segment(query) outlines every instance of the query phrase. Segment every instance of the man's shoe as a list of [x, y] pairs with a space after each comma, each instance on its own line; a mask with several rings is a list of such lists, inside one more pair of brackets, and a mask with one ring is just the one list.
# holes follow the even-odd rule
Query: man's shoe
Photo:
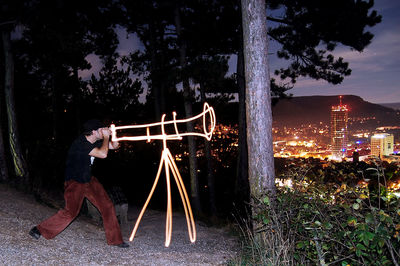
[[117, 247], [124, 248], [128, 248], [129, 246], [130, 245], [125, 242], [121, 242], [123, 243], [117, 245]]
[[29, 235], [31, 235], [33, 238], [38, 239], [40, 238], [41, 234], [39, 230], [38, 230], [36, 226], [34, 227], [30, 230]]

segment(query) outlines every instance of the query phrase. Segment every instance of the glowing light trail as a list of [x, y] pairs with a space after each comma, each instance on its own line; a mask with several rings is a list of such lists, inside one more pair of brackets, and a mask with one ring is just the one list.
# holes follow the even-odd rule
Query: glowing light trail
[[[171, 194], [170, 173], [171, 171], [179, 191], [185, 213], [189, 237], [192, 243], [196, 241], [196, 230], [192, 211], [187, 193], [181, 176], [170, 151], [167, 147], [167, 140], [180, 140], [185, 136], [196, 136], [203, 137], [210, 140], [215, 129], [216, 119], [214, 109], [205, 103], [203, 108], [203, 112], [190, 118], [177, 120], [175, 111], [173, 114], [173, 121], [165, 121], [165, 113], [162, 117], [161, 122], [141, 125], [115, 126], [113, 123], [110, 128], [112, 132], [112, 141], [136, 141], [145, 140], [149, 142], [152, 140], [163, 140], [163, 149], [157, 174], [149, 195], [139, 215], [131, 234], [129, 240], [133, 241], [143, 215], [158, 183], [159, 178], [163, 168], [165, 169], [167, 189], [167, 213], [166, 217], [165, 246], [168, 247], [171, 241], [172, 227], [172, 207]], [[202, 118], [203, 132], [179, 132], [178, 125]], [[143, 129], [146, 128], [146, 135], [138, 136], [127, 136], [117, 137], [117, 130], [136, 129]], [[161, 127], [161, 134], [155, 135], [150, 135], [150, 127]], [[174, 125], [174, 133], [168, 135], [165, 130], [165, 125]], [[209, 124], [207, 126], [207, 115]]]

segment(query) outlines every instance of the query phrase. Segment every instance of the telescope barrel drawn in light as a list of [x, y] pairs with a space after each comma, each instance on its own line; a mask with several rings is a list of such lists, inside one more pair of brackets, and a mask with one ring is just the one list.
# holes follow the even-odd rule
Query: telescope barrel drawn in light
[[[184, 209], [188, 230], [189, 238], [192, 243], [196, 241], [196, 230], [189, 199], [181, 176], [171, 153], [167, 147], [167, 141], [172, 140], [181, 140], [186, 136], [196, 136], [203, 137], [210, 141], [215, 128], [216, 121], [214, 109], [205, 103], [203, 107], [203, 112], [190, 118], [176, 120], [176, 112], [173, 112], [173, 120], [165, 121], [166, 114], [161, 117], [161, 122], [139, 125], [115, 126], [113, 123], [110, 127], [112, 134], [112, 141], [136, 141], [145, 140], [149, 142], [152, 140], [163, 140], [163, 149], [157, 174], [151, 190], [143, 207], [138, 217], [129, 239], [132, 242], [138, 228], [140, 222], [157, 185], [163, 166], [165, 171], [167, 190], [167, 206], [165, 239], [165, 246], [168, 247], [171, 241], [172, 227], [172, 203], [171, 196], [170, 171], [177, 185]], [[190, 132], [180, 131], [179, 127], [189, 122], [193, 122], [198, 119], [202, 119], [202, 132]], [[137, 130], [142, 133], [145, 129], [145, 134], [118, 137], [116, 132], [125, 130]], [[156, 132], [162, 132], [160, 133], [152, 134], [151, 129]]]
[[[186, 136], [197, 136], [207, 138], [205, 139], [210, 140], [214, 131], [216, 119], [214, 109], [205, 103], [203, 108], [203, 112], [197, 115], [190, 118], [176, 120], [176, 112], [173, 112], [173, 120], [165, 121], [166, 114], [164, 114], [160, 122], [145, 124], [135, 125], [119, 126], [115, 126], [113, 123], [110, 128], [112, 132], [112, 141], [138, 141], [145, 140], [149, 141], [154, 140], [180, 140]], [[203, 132], [179, 132], [178, 126], [183, 125], [189, 122], [193, 122], [198, 119], [202, 119]], [[146, 131], [146, 135], [127, 136], [117, 137], [117, 131], [124, 131], [128, 132], [129, 129], [132, 132], [136, 131], [141, 132]], [[151, 130], [157, 130], [161, 129], [162, 134], [151, 134]], [[208, 128], [207, 121], [209, 121], [210, 125]], [[167, 130], [166, 126], [169, 126], [169, 130]]]

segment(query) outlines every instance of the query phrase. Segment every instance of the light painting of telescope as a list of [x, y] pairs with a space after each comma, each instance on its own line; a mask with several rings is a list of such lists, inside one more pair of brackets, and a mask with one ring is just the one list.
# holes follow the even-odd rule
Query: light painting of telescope
[[[138, 141], [145, 140], [149, 142], [152, 140], [163, 140], [163, 149], [157, 174], [151, 190], [147, 199], [139, 215], [129, 239], [132, 242], [142, 217], [153, 194], [159, 179], [162, 169], [165, 169], [167, 189], [167, 207], [165, 241], [165, 246], [168, 247], [171, 241], [172, 227], [172, 209], [170, 179], [170, 172], [171, 172], [179, 191], [185, 213], [190, 241], [193, 243], [196, 239], [196, 232], [195, 225], [189, 199], [182, 179], [173, 157], [167, 146], [167, 141], [174, 140], [181, 140], [186, 136], [194, 136], [203, 137], [210, 141], [215, 128], [216, 122], [214, 109], [205, 103], [203, 107], [203, 112], [195, 116], [184, 119], [176, 119], [176, 113], [173, 111], [173, 120], [165, 121], [166, 114], [163, 114], [160, 122], [139, 125], [115, 126], [113, 123], [110, 127], [112, 141]], [[195, 122], [196, 120], [202, 123], [202, 131], [192, 132], [187, 132], [185, 125], [189, 122]]]
[[[177, 120], [175, 111], [173, 114], [173, 120], [165, 121], [165, 113], [162, 117], [161, 121], [154, 123], [137, 125], [119, 126], [112, 124], [110, 128], [112, 132], [112, 141], [136, 141], [145, 140], [149, 141], [154, 140], [181, 140], [185, 136], [196, 136], [203, 137], [210, 140], [214, 131], [216, 121], [214, 109], [205, 103], [203, 108], [203, 112], [190, 118]], [[201, 119], [203, 131], [201, 132], [184, 132], [187, 130], [182, 127], [189, 122], [194, 122]], [[117, 135], [117, 131], [121, 132]]]

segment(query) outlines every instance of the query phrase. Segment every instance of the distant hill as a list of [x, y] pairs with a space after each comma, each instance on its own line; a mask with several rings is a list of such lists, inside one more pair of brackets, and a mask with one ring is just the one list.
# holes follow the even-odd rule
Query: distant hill
[[390, 108], [397, 110], [400, 110], [400, 103], [380, 103], [380, 105]]
[[[321, 122], [325, 123], [329, 123], [330, 117], [331, 106], [339, 105], [339, 96], [303, 96], [301, 97], [292, 97], [294, 98], [280, 100], [273, 108], [273, 119], [275, 124], [293, 126], [308, 123], [317, 123]], [[342, 104], [346, 105], [349, 109], [349, 117], [376, 117], [371, 127], [377, 126], [394, 125], [400, 125], [399, 117], [396, 110], [385, 106], [364, 101], [361, 97], [353, 95], [344, 95], [342, 98]]]

